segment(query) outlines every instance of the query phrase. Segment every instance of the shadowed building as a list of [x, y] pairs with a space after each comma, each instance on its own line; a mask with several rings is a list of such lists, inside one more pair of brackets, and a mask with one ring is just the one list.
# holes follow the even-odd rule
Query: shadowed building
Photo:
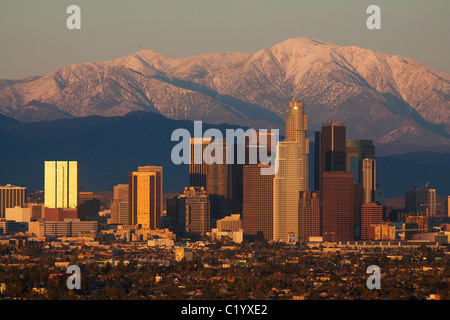
[[350, 172], [354, 174], [354, 183], [363, 183], [363, 166], [362, 161], [365, 159], [375, 159], [375, 148], [372, 140], [346, 139], [346, 171]]
[[366, 140], [348, 139], [346, 142], [346, 165], [347, 171], [353, 173], [354, 177], [354, 182], [357, 184], [362, 184], [364, 192], [364, 203], [368, 203], [376, 201], [376, 171], [375, 148], [372, 140]]
[[249, 239], [264, 239], [269, 241], [273, 239], [273, 183], [274, 175], [261, 175], [261, 167], [268, 167], [270, 166], [261, 164], [259, 165], [244, 165], [243, 172], [244, 179], [243, 184], [243, 228], [244, 236]]
[[298, 233], [299, 235], [299, 240], [305, 242], [309, 240], [309, 237], [318, 237], [322, 236], [322, 229], [320, 196], [319, 192], [301, 191], [299, 197], [299, 229]]
[[111, 205], [111, 215], [110, 224], [130, 225], [131, 224], [129, 212], [129, 184], [120, 184], [115, 186], [114, 187], [114, 197], [113, 201]]
[[354, 219], [355, 231], [354, 236], [355, 234], [355, 240], [357, 240], [361, 238], [361, 206], [363, 205], [364, 201], [364, 194], [363, 185], [359, 183], [355, 183], [354, 186]]
[[206, 192], [208, 193], [210, 201], [211, 221], [213, 226], [215, 227], [215, 222], [220, 219], [228, 215], [232, 209], [232, 197], [233, 191], [232, 187], [233, 177], [232, 175], [233, 169], [231, 162], [227, 157], [230, 153], [227, 153], [227, 149], [232, 147], [226, 145], [225, 140], [221, 139], [216, 139], [209, 145], [217, 144], [215, 148], [210, 151], [212, 152], [207, 152], [205, 161], [207, 161], [206, 168]]
[[91, 220], [90, 221], [99, 219], [99, 214], [101, 203], [101, 196], [92, 192], [80, 192], [79, 195], [78, 212], [78, 216], [81, 221]]
[[419, 187], [417, 186], [410, 189], [406, 190], [405, 195], [405, 207], [407, 211], [414, 212], [418, 215], [434, 216], [436, 212], [436, 189], [430, 189], [427, 187]]
[[352, 173], [340, 172], [339, 171], [331, 172], [326, 171], [322, 175], [322, 229], [324, 241], [329, 241], [333, 242], [340, 241], [350, 241], [354, 240], [354, 210], [355, 202], [354, 198], [355, 190]]
[[138, 172], [129, 172], [129, 213], [132, 225], [140, 225], [144, 229], [156, 229], [160, 228], [160, 220], [162, 208], [162, 167], [158, 166], [145, 166], [141, 167], [138, 167]]
[[185, 199], [185, 214], [186, 218], [185, 222], [186, 232], [193, 234], [204, 234], [210, 231], [210, 204], [208, 195], [206, 191], [203, 187], [185, 187], [184, 193]]
[[324, 172], [340, 171], [344, 172], [347, 170], [346, 165], [346, 130], [345, 123], [339, 123], [327, 122], [322, 125], [322, 130], [315, 133], [315, 145], [314, 186], [315, 190], [321, 190], [322, 176]]
[[374, 202], [370, 203], [364, 203], [361, 207], [361, 240], [370, 240], [369, 233], [369, 227], [372, 225], [378, 225], [383, 222], [382, 218], [383, 214], [383, 207]]
[[206, 147], [211, 143], [212, 139], [210, 138], [191, 138], [190, 143], [190, 161], [189, 165], [190, 187], [205, 187], [206, 185], [207, 164], [205, 162], [203, 158], [203, 153]]

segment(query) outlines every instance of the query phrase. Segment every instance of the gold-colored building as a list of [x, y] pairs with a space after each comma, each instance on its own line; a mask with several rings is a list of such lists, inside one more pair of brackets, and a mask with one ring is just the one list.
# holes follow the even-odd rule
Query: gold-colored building
[[78, 161], [45, 161], [45, 207], [50, 208], [77, 208], [78, 204], [78, 184], [79, 180], [78, 169]]
[[130, 191], [129, 210], [132, 225], [141, 225], [141, 228], [146, 229], [156, 229], [160, 228], [160, 220], [162, 208], [162, 167], [158, 166], [146, 166], [142, 167], [139, 167], [137, 172], [129, 172], [129, 187]]

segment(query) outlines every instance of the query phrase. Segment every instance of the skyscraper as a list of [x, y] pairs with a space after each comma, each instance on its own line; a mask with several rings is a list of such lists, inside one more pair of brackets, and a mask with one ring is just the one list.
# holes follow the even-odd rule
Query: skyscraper
[[232, 209], [232, 196], [233, 192], [232, 185], [233, 179], [232, 175], [233, 169], [229, 159], [226, 158], [230, 153], [226, 150], [232, 146], [227, 146], [225, 140], [216, 139], [213, 143], [218, 143], [217, 147], [212, 152], [212, 154], [207, 154], [205, 158], [209, 158], [208, 162], [212, 162], [213, 156], [216, 159], [221, 156], [215, 154], [216, 151], [222, 153], [222, 163], [211, 163], [206, 165], [206, 192], [209, 194], [211, 209], [212, 226], [215, 226], [215, 221], [228, 215]]
[[309, 144], [306, 133], [307, 131], [307, 118], [304, 112], [304, 106], [302, 101], [293, 101], [289, 103], [289, 111], [286, 120], [286, 140], [277, 144], [277, 155], [278, 169], [274, 177], [273, 198], [273, 213], [274, 217], [273, 224], [273, 239], [276, 241], [281, 241], [290, 242], [293, 236], [294, 241], [298, 241], [299, 221], [298, 207], [299, 191], [308, 191], [308, 164]]
[[197, 234], [204, 234], [210, 231], [210, 203], [208, 195], [204, 188], [205, 187], [186, 187], [184, 191], [185, 199], [185, 214], [186, 216], [185, 221], [186, 233]]
[[405, 207], [407, 211], [414, 212], [418, 215], [434, 216], [436, 212], [436, 189], [429, 189], [428, 186], [422, 187], [416, 186], [406, 190], [405, 195]]
[[321, 206], [320, 196], [320, 192], [302, 191], [301, 190], [299, 198], [299, 230], [298, 232], [299, 236], [299, 240], [304, 241], [304, 242], [309, 240], [309, 237], [315, 237], [322, 236]]
[[347, 171], [353, 173], [355, 184], [363, 184], [364, 196], [364, 203], [368, 203], [376, 201], [376, 171], [375, 148], [372, 140], [364, 140], [348, 139], [346, 142], [346, 165]]
[[361, 207], [361, 240], [369, 240], [369, 227], [372, 225], [378, 225], [382, 223], [383, 207], [374, 202], [369, 203], [364, 203]]
[[79, 179], [78, 170], [78, 161], [45, 161], [45, 207], [50, 208], [77, 208], [78, 204], [78, 183]]
[[119, 184], [113, 187], [113, 200], [116, 201], [129, 201], [129, 185], [127, 184]]
[[363, 185], [360, 183], [355, 183], [354, 186], [354, 214], [355, 240], [357, 240], [361, 238], [361, 206], [363, 205], [364, 201], [364, 194]]
[[189, 168], [190, 182], [190, 186], [195, 187], [206, 187], [207, 164], [205, 163], [205, 159], [203, 159], [203, 153], [206, 147], [211, 143], [212, 139], [210, 138], [191, 138], [190, 143], [190, 159]]
[[362, 160], [363, 171], [363, 177], [362, 181], [364, 193], [364, 203], [370, 203], [376, 200], [376, 160], [367, 158]]
[[92, 192], [79, 192], [78, 215], [81, 221], [89, 220], [90, 221], [94, 221], [99, 219], [99, 214], [101, 203], [101, 196]]
[[269, 241], [273, 239], [273, 187], [274, 175], [261, 175], [261, 167], [268, 167], [268, 165], [258, 164], [260, 165], [247, 165], [243, 167], [243, 217], [242, 215], [244, 235], [248, 239], [262, 238]]
[[346, 139], [346, 171], [354, 174], [354, 179], [355, 183], [363, 183], [363, 175], [362, 177], [363, 166], [362, 161], [365, 159], [375, 159], [375, 148], [372, 140]]
[[127, 225], [131, 224], [129, 212], [129, 184], [120, 184], [115, 186], [114, 187], [114, 197], [113, 202], [111, 205], [111, 221], [110, 223], [114, 224]]
[[321, 179], [324, 172], [329, 171], [339, 171], [346, 172], [346, 130], [345, 123], [339, 123], [327, 122], [322, 125], [322, 132], [315, 132], [315, 147], [314, 186], [315, 190], [321, 190]]
[[325, 171], [322, 175], [322, 229], [324, 241], [350, 241], [354, 240], [354, 208], [355, 204], [354, 200], [355, 190], [353, 179], [353, 174], [339, 171], [329, 172]]
[[6, 208], [15, 208], [16, 206], [23, 207], [25, 206], [27, 192], [27, 188], [23, 187], [18, 187], [9, 184], [5, 186], [0, 186], [0, 218], [5, 218], [5, 214]]
[[144, 229], [158, 229], [160, 226], [160, 220], [162, 208], [162, 190], [163, 179], [162, 174], [163, 168], [159, 166], [144, 166], [138, 168], [138, 172], [129, 172], [129, 211], [131, 219], [131, 224], [135, 225], [139, 224]]
[[305, 191], [309, 190], [309, 140], [307, 136], [307, 130], [308, 120], [307, 116], [304, 111], [304, 105], [303, 101], [291, 101], [289, 104], [289, 111], [286, 117], [286, 137], [285, 141], [292, 142], [297, 142], [299, 145], [299, 155], [301, 171], [301, 190]]

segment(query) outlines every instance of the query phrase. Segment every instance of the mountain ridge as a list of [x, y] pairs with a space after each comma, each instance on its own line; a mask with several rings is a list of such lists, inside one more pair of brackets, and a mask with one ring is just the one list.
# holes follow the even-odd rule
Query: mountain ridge
[[379, 143], [392, 143], [396, 141], [407, 144], [417, 144], [421, 147], [431, 144], [450, 146], [450, 76], [410, 59], [395, 55], [390, 55], [354, 46], [343, 47], [312, 39], [298, 37], [286, 40], [269, 48], [262, 49], [252, 54], [238, 52], [214, 53], [178, 59], [173, 59], [151, 50], [144, 50], [118, 59], [63, 67], [45, 76], [7, 85], [0, 86], [0, 113], [23, 121], [46, 120], [69, 117], [80, 117], [92, 115], [113, 116], [123, 115], [136, 109], [159, 113], [169, 118], [181, 120], [202, 120], [209, 123], [228, 123], [238, 125], [284, 129], [284, 118], [289, 100], [299, 99], [304, 101], [310, 130], [319, 130], [322, 123], [330, 120], [346, 122], [349, 138], [372, 139]]

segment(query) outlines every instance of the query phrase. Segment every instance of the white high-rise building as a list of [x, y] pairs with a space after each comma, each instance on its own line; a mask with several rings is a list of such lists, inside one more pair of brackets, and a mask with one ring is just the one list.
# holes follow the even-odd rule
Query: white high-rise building
[[299, 228], [299, 214], [298, 210], [299, 194], [300, 191], [308, 191], [309, 182], [308, 167], [309, 143], [307, 136], [307, 117], [304, 113], [303, 101], [293, 101], [289, 103], [289, 112], [286, 118], [286, 140], [277, 144], [277, 150], [276, 173], [274, 179], [273, 192], [273, 240], [289, 242], [298, 240]]

